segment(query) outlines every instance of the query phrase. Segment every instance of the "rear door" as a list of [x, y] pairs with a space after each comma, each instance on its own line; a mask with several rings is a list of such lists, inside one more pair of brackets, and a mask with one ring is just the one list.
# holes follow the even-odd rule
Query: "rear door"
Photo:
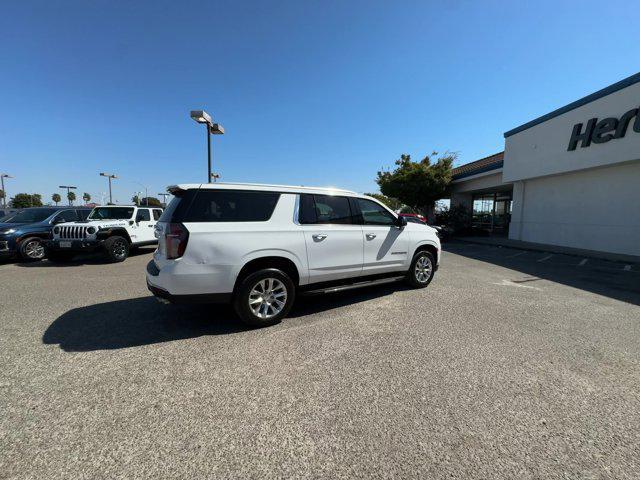
[[353, 198], [352, 202], [359, 211], [362, 223], [364, 248], [363, 275], [386, 273], [405, 270], [408, 255], [409, 235], [405, 228], [397, 227], [397, 218], [383, 206], [371, 200], [360, 198]]
[[154, 228], [156, 223], [151, 214], [151, 210], [147, 208], [139, 208], [137, 211], [135, 220], [136, 230], [136, 236], [135, 243], [155, 241]]
[[363, 244], [362, 227], [358, 223], [356, 217], [352, 211], [347, 197], [327, 195], [301, 194], [298, 220], [304, 232], [309, 270], [309, 282], [313, 283], [336, 280], [358, 276], [362, 273], [363, 253]]

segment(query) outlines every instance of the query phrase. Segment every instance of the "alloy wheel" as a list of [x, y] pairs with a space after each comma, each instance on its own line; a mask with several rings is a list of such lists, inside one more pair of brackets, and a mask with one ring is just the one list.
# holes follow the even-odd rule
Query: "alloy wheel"
[[31, 259], [43, 259], [45, 251], [44, 247], [41, 242], [36, 240], [32, 240], [25, 245], [24, 250], [26, 256]]
[[249, 307], [255, 316], [262, 319], [269, 319], [274, 317], [283, 311], [287, 301], [288, 293], [284, 284], [279, 280], [275, 278], [267, 278], [259, 281], [254, 285], [250, 292], [248, 299]]
[[426, 255], [419, 257], [416, 263], [415, 268], [415, 276], [417, 281], [421, 283], [425, 283], [430, 279], [432, 272], [432, 263], [430, 258]]

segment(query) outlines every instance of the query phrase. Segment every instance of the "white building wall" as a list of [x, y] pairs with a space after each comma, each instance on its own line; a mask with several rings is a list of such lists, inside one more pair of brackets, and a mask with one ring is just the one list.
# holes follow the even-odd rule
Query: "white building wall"
[[533, 242], [640, 256], [640, 161], [624, 164], [520, 181], [514, 184], [514, 205], [509, 234], [509, 238]]

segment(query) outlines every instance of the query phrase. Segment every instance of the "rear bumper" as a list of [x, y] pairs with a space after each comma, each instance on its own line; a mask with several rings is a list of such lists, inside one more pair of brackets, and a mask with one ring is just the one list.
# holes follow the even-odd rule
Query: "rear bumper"
[[146, 279], [147, 287], [152, 294], [160, 300], [171, 303], [178, 304], [219, 304], [230, 303], [232, 298], [232, 293], [215, 293], [193, 294], [173, 294], [156, 284], [160, 283], [160, 277], [161, 273], [153, 259], [147, 264], [146, 271]]

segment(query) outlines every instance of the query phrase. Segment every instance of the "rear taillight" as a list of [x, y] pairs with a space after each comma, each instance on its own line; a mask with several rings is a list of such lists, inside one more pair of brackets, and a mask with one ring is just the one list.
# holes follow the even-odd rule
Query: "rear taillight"
[[189, 233], [182, 223], [169, 223], [165, 231], [166, 255], [166, 259], [174, 259], [182, 257], [186, 249], [188, 241]]

